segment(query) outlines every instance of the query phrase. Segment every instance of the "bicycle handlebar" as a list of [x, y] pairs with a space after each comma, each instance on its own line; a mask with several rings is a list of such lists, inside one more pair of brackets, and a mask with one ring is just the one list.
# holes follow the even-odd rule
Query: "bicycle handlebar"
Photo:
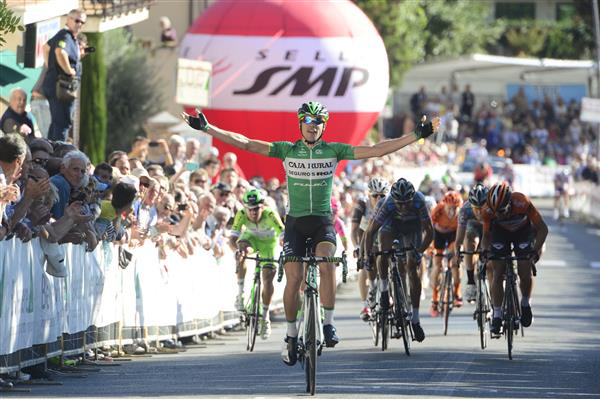
[[278, 259], [266, 258], [261, 258], [257, 256], [255, 257], [245, 255], [241, 258], [244, 260], [252, 260], [260, 262], [267, 262], [278, 263], [279, 261]]
[[[526, 256], [488, 256], [487, 260], [511, 261], [518, 261], [522, 260], [527, 261], [532, 261], [532, 259], [530, 255]], [[535, 262], [532, 262], [532, 272], [533, 276], [537, 276], [537, 269], [535, 265]], [[534, 252], [531, 252], [531, 255], [538, 255]]]
[[283, 270], [284, 264], [288, 262], [319, 263], [333, 263], [337, 265], [342, 262], [342, 281], [346, 284], [348, 271], [347, 264], [347, 256], [344, 250], [341, 257], [315, 256], [302, 257], [292, 256], [287, 256], [282, 253], [279, 258], [278, 278], [278, 282], [281, 282], [283, 275]]

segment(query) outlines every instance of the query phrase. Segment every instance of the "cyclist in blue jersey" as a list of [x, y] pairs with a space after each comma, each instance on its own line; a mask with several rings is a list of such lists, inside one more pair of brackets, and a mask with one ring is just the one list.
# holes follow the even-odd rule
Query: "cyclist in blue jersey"
[[[389, 194], [382, 202], [367, 229], [361, 250], [363, 256], [372, 252], [375, 234], [379, 231], [379, 246], [382, 251], [391, 249], [394, 240], [398, 238], [404, 247], [413, 247], [414, 251], [408, 251], [405, 260], [400, 259], [399, 270], [403, 280], [408, 272], [411, 299], [413, 310], [412, 327], [417, 341], [422, 342], [425, 338], [425, 334], [420, 324], [419, 309], [422, 288], [418, 270], [422, 254], [429, 246], [433, 237], [433, 228], [430, 216], [426, 205], [425, 196], [419, 192], [415, 192], [414, 186], [404, 178], [400, 178], [392, 187]], [[388, 256], [381, 256], [377, 259], [379, 276], [380, 306], [385, 309], [389, 307]]]

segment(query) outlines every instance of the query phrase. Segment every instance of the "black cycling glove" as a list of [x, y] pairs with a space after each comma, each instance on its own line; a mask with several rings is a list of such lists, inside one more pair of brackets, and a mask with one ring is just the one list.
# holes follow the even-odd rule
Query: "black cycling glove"
[[191, 115], [187, 116], [187, 121], [190, 127], [191, 127], [196, 130], [200, 130], [206, 132], [208, 128], [208, 122], [204, 114], [200, 111], [198, 111], [198, 116], [195, 117]]
[[420, 139], [424, 139], [430, 136], [434, 133], [432, 122], [427, 122], [424, 116], [417, 124], [415, 128], [415, 133], [419, 140]]

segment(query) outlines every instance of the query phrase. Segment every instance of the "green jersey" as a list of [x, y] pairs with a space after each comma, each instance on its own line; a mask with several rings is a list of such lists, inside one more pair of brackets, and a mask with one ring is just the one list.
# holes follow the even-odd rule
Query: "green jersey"
[[[284, 226], [278, 214], [270, 208], [264, 208], [261, 218], [257, 223], [250, 221], [246, 212], [246, 209], [242, 209], [236, 213], [231, 229], [231, 233], [234, 238], [238, 237], [246, 239], [253, 239], [261, 241], [271, 241], [276, 243], [277, 239], [284, 229]], [[240, 237], [243, 226], [245, 226], [244, 234]]]
[[331, 216], [331, 197], [333, 180], [338, 162], [342, 160], [354, 160], [354, 151], [351, 145], [340, 143], [329, 143], [321, 141], [311, 148], [306, 145], [301, 139], [294, 143], [288, 142], [272, 142], [269, 156], [283, 160], [287, 181], [287, 186], [289, 198], [288, 216], [298, 217], [310, 215], [321, 216]]

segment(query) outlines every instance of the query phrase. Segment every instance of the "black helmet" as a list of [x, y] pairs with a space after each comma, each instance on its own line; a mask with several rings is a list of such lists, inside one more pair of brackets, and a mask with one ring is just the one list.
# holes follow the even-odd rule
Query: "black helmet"
[[415, 191], [413, 184], [403, 178], [401, 178], [394, 183], [391, 189], [390, 195], [395, 201], [402, 202], [409, 201], [414, 197]]

